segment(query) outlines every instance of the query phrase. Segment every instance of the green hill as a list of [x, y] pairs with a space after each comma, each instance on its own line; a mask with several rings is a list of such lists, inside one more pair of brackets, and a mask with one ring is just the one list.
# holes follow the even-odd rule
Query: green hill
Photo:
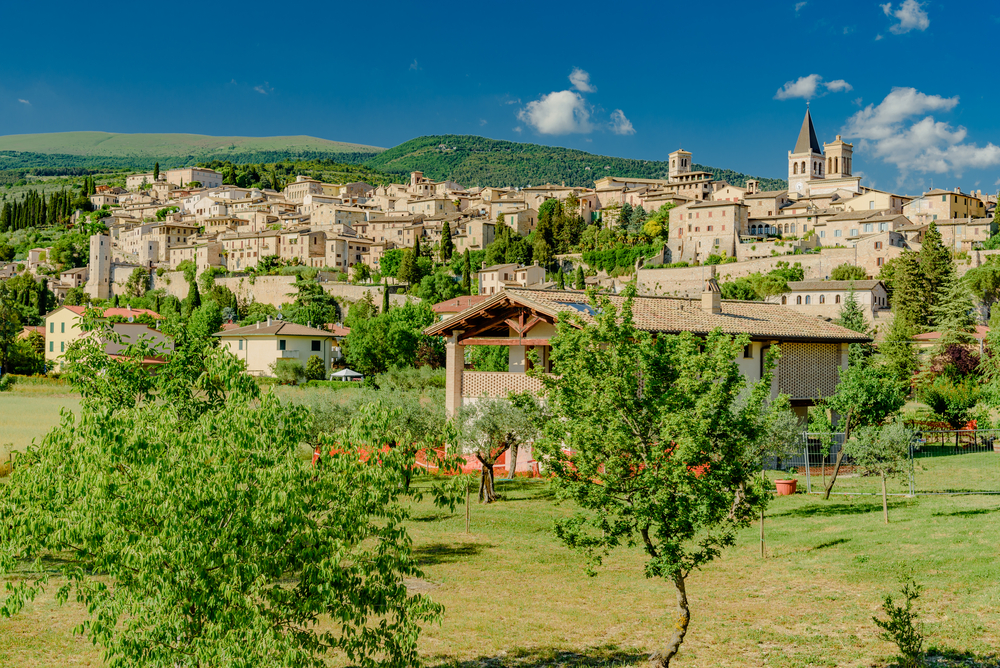
[[187, 134], [136, 134], [93, 132], [56, 133], [0, 136], [0, 169], [22, 168], [101, 167], [148, 169], [157, 161], [165, 168], [221, 159], [243, 164], [273, 162], [291, 158], [318, 159], [334, 158], [339, 162], [361, 162], [384, 150], [378, 147], [333, 141], [306, 136], [268, 137], [221, 137]]
[[[387, 172], [407, 173], [411, 171], [423, 171], [427, 177], [437, 180], [451, 179], [465, 186], [523, 186], [562, 182], [575, 186], [592, 186], [595, 180], [608, 175], [638, 178], [667, 178], [668, 166], [667, 161], [649, 161], [600, 156], [578, 150], [460, 135], [437, 135], [417, 138], [380, 153], [367, 161], [365, 165]], [[747, 179], [760, 178], [762, 190], [783, 189], [788, 185], [783, 179], [754, 177], [730, 170], [693, 164], [693, 169], [712, 172], [717, 180], [724, 180], [733, 185], [744, 185]]]

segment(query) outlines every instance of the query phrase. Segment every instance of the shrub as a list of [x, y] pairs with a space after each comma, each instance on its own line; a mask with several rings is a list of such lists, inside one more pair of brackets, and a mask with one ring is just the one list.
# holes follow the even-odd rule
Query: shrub
[[10, 374], [6, 374], [0, 377], [0, 392], [8, 391], [12, 389], [15, 383], [14, 377]]
[[314, 388], [321, 388], [331, 390], [340, 390], [363, 387], [361, 383], [356, 382], [333, 380], [308, 380], [301, 387]]
[[423, 366], [419, 368], [407, 367], [397, 367], [376, 376], [372, 380], [373, 384], [383, 390], [413, 390], [444, 389], [446, 381], [445, 368], [433, 369], [429, 366]]
[[281, 384], [297, 384], [299, 380], [305, 376], [305, 370], [302, 364], [298, 360], [290, 359], [280, 359], [270, 366], [272, 371]]
[[924, 665], [922, 648], [924, 640], [921, 626], [917, 621], [918, 614], [913, 608], [913, 603], [919, 596], [921, 587], [914, 582], [904, 583], [902, 594], [905, 599], [905, 605], [897, 605], [890, 594], [885, 597], [882, 608], [887, 617], [885, 621], [873, 616], [873, 621], [882, 631], [878, 634], [881, 639], [896, 644], [900, 652], [899, 663], [900, 668], [917, 668]]
[[325, 365], [321, 357], [315, 355], [311, 355], [308, 360], [305, 369], [305, 377], [308, 381], [317, 380], [325, 380]]
[[974, 380], [956, 382], [949, 378], [940, 376], [929, 385], [924, 387], [918, 393], [918, 398], [930, 407], [932, 411], [954, 429], [961, 429], [970, 421], [972, 410], [978, 401], [981, 393], [980, 389]]

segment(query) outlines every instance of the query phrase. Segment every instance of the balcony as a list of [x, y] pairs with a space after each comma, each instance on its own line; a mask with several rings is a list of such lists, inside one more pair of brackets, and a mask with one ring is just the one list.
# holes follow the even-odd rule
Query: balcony
[[462, 378], [462, 397], [467, 398], [479, 398], [485, 395], [492, 398], [505, 397], [510, 393], [525, 393], [538, 394], [542, 392], [543, 388], [541, 380], [522, 373], [464, 371]]

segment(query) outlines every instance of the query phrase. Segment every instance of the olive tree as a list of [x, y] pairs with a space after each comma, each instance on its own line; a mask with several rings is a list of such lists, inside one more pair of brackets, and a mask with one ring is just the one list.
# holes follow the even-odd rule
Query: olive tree
[[735, 362], [749, 340], [746, 335], [732, 337], [715, 330], [703, 337], [688, 333], [655, 336], [637, 328], [632, 314], [635, 286], [628, 287], [619, 306], [591, 292], [592, 319], [569, 313], [560, 314], [551, 354], [558, 376], [542, 377], [552, 418], [537, 446], [544, 456], [560, 497], [572, 499], [585, 511], [557, 523], [557, 536], [569, 546], [581, 550], [591, 559], [591, 571], [612, 548], [639, 543], [646, 552], [645, 576], [668, 580], [676, 596], [676, 611], [665, 631], [670, 637], [650, 658], [656, 665], [666, 667], [679, 650], [689, 627], [688, 576], [735, 543], [738, 530], [750, 525], [769, 496], [759, 483], [759, 459], [746, 444], [758, 443], [767, 433], [770, 368], [761, 381], [748, 385]]
[[845, 443], [844, 450], [865, 473], [879, 476], [881, 481], [884, 520], [887, 525], [889, 521], [887, 498], [887, 478], [894, 475], [905, 475], [909, 472], [908, 464], [911, 444], [914, 432], [901, 422], [893, 422], [879, 426], [871, 425], [857, 429], [851, 439]]
[[[141, 353], [126, 349], [122, 363], [101, 356], [99, 346], [81, 350], [74, 360], [79, 378], [88, 364], [95, 376], [115, 369], [112, 395], [106, 380], [83, 386], [84, 400], [79, 417], [64, 412], [61, 423], [23, 456], [0, 496], [0, 574], [21, 573], [0, 601], [0, 616], [14, 616], [58, 575], [57, 600], [83, 602], [89, 616], [80, 629], [104, 649], [106, 661], [112, 666], [325, 666], [328, 653], [359, 666], [411, 665], [417, 661], [416, 644], [421, 625], [439, 617], [440, 607], [421, 595], [409, 595], [403, 579], [419, 576], [406, 531], [407, 510], [399, 501], [403, 472], [413, 461], [402, 452], [387, 452], [376, 458], [361, 457], [369, 445], [351, 429], [340, 436], [321, 466], [313, 466], [299, 448], [310, 426], [309, 410], [282, 402], [274, 393], [263, 394], [238, 359], [220, 348], [184, 345], [153, 378], [140, 366]], [[357, 423], [373, 434], [391, 427], [383, 413], [359, 414]], [[170, 399], [189, 392], [198, 404]]]
[[462, 408], [458, 416], [459, 432], [459, 447], [463, 452], [474, 455], [481, 465], [479, 500], [483, 503], [491, 503], [498, 500], [494, 486], [494, 467], [500, 456], [509, 451], [515, 459], [519, 447], [534, 440], [539, 434], [540, 427], [544, 424], [543, 411], [536, 398], [526, 393], [505, 398], [482, 397], [475, 402]]

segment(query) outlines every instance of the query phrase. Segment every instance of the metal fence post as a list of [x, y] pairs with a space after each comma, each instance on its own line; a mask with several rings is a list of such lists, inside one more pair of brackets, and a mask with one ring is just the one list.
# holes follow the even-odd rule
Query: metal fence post
[[914, 467], [915, 449], [913, 441], [911, 439], [909, 450], [910, 459], [909, 474], [909, 492], [911, 497], [915, 496]]
[[808, 436], [804, 434], [804, 458], [806, 469], [806, 476], [807, 494], [811, 494], [811, 462], [809, 456], [809, 443]]

